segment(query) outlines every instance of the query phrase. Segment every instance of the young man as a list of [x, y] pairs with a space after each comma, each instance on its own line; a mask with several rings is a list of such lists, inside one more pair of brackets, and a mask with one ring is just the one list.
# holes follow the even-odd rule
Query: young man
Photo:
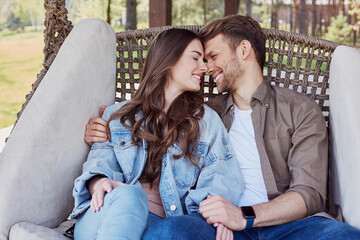
[[[265, 39], [259, 24], [250, 17], [240, 16], [231, 16], [208, 23], [201, 31], [200, 34], [205, 44], [205, 57], [207, 61], [208, 72], [216, 81], [218, 91], [228, 93], [215, 98], [211, 103], [215, 109], [220, 109], [220, 115], [230, 135], [245, 182], [245, 190], [236, 206], [220, 196], [210, 196], [200, 204], [200, 214], [169, 218], [159, 224], [152, 225], [143, 236], [144, 239], [207, 239], [215, 237], [219, 239], [307, 239], [360, 239], [360, 231], [344, 223], [333, 220], [325, 211], [326, 190], [328, 167], [328, 140], [324, 118], [317, 104], [303, 95], [291, 90], [272, 86], [263, 80], [262, 72], [265, 60]], [[86, 137], [87, 141], [96, 134], [89, 134], [95, 127], [94, 123]]]

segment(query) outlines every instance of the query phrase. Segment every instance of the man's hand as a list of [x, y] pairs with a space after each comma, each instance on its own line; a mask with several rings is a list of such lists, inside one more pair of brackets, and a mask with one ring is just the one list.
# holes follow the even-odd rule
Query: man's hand
[[113, 189], [121, 185], [124, 185], [124, 183], [117, 181], [111, 180], [105, 177], [96, 176], [91, 179], [88, 185], [89, 190], [92, 196], [91, 201], [90, 208], [91, 208], [93, 212], [99, 211], [102, 206], [104, 201], [104, 197], [106, 193], [110, 193]]
[[212, 225], [217, 228], [216, 233], [216, 240], [233, 240], [233, 231], [224, 226], [223, 224], [216, 223]]
[[85, 136], [85, 142], [91, 146], [95, 142], [104, 142], [107, 140], [107, 136], [106, 131], [107, 122], [101, 118], [106, 107], [102, 106], [100, 109], [100, 115], [99, 117], [90, 119], [86, 127]]
[[200, 202], [199, 210], [201, 214], [206, 220], [210, 224], [219, 223], [232, 230], [239, 231], [245, 229], [246, 225], [246, 221], [244, 217], [240, 208], [234, 205], [229, 201], [223, 197], [219, 195], [213, 196], [209, 195], [206, 200]]

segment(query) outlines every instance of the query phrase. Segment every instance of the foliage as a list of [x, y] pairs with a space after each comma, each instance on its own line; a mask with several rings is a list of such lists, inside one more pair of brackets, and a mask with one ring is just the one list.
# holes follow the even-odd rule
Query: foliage
[[252, 10], [252, 17], [260, 23], [261, 27], [266, 28], [270, 28], [271, 26], [271, 9], [268, 5], [263, 3], [263, 1], [259, 1], [254, 3]]
[[43, 0], [2, 0], [0, 6], [0, 29], [8, 28], [11, 30], [23, 30], [25, 26], [32, 26], [35, 31], [37, 27], [43, 25], [44, 14], [45, 12], [43, 8]]
[[357, 18], [355, 23], [353, 27], [353, 28], [355, 31], [359, 31], [360, 29], [360, 4], [359, 0], [349, 0], [350, 8], [351, 10], [348, 11], [350, 15], [352, 15], [354, 17], [356, 16]]
[[324, 36], [324, 38], [333, 41], [341, 43], [347, 43], [352, 30], [352, 26], [347, 23], [346, 15], [345, 17], [341, 11], [337, 17], [332, 17], [331, 20], [330, 26], [328, 27], [328, 31]]
[[181, 0], [177, 1], [172, 1], [172, 25], [202, 25], [209, 21], [217, 18], [221, 18], [224, 14], [224, 1], [218, 0]]

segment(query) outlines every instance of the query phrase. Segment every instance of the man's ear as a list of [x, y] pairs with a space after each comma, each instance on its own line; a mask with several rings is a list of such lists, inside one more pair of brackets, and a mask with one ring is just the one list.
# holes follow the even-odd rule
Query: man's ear
[[237, 53], [240, 58], [244, 60], [248, 58], [251, 52], [252, 47], [250, 42], [247, 40], [243, 40], [237, 48]]

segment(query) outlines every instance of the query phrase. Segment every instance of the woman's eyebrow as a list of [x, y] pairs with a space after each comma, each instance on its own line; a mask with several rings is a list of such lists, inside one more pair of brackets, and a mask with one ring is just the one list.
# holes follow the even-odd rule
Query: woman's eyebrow
[[191, 51], [191, 52], [197, 53], [200, 57], [202, 55], [201, 52], [195, 50]]

